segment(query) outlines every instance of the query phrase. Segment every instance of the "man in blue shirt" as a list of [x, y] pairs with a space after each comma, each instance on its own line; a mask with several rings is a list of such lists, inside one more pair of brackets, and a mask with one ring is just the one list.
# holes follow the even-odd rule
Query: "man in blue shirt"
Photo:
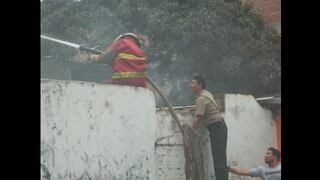
[[280, 153], [277, 149], [270, 147], [267, 151], [265, 155], [265, 162], [267, 165], [258, 166], [258, 167], [250, 169], [242, 168], [233, 168], [229, 167], [228, 171], [240, 175], [256, 177], [260, 177], [263, 180], [281, 180], [281, 170]]

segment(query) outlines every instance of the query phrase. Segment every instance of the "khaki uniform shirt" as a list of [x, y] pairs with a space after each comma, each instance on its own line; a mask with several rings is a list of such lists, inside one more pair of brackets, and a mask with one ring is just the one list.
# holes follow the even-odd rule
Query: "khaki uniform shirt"
[[196, 102], [196, 106], [195, 115], [201, 115], [201, 122], [204, 126], [208, 126], [208, 125], [221, 119], [222, 117], [221, 113], [219, 111], [216, 106], [212, 101], [216, 102], [215, 101], [213, 95], [208, 91], [204, 89], [199, 93], [195, 102]]

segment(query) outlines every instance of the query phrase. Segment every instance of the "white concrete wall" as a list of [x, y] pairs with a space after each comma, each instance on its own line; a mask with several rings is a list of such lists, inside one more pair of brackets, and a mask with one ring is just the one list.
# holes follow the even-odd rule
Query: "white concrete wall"
[[90, 179], [95, 180], [100, 179], [121, 180], [144, 179], [156, 179], [155, 150], [156, 112], [153, 92], [148, 89], [129, 86], [111, 85], [84, 82], [68, 81], [41, 80], [41, 171], [42, 179], [46, 179], [46, 171], [50, 174], [51, 179]]
[[[268, 147], [276, 147], [276, 124], [274, 119], [273, 121], [271, 111], [262, 108], [256, 101], [253, 96], [249, 95], [231, 94], [227, 94], [225, 97], [225, 118], [228, 128], [228, 142], [227, 146], [228, 164], [235, 167], [239, 167], [252, 168], [256, 166], [264, 164], [264, 155]], [[241, 176], [230, 173], [229, 176], [229, 180], [244, 179], [258, 179], [249, 177]]]
[[[97, 179], [128, 180], [137, 179], [142, 180], [146, 179], [155, 180], [185, 180], [184, 168], [185, 162], [181, 135], [175, 122], [167, 110], [160, 110], [156, 112], [153, 92], [148, 89], [129, 86], [111, 85], [74, 81], [41, 80], [41, 170], [42, 180], [49, 172], [51, 179]], [[228, 128], [228, 143], [227, 152], [229, 165], [237, 167], [244, 167], [251, 168], [264, 163], [264, 153], [269, 146], [276, 146], [276, 137], [275, 122], [272, 118], [271, 112], [260, 107], [252, 96], [228, 94], [225, 97], [225, 118]], [[203, 140], [205, 163], [205, 173], [208, 180], [214, 179], [214, 173], [210, 145], [207, 131], [202, 128], [201, 135]], [[193, 116], [191, 112], [176, 111], [182, 123], [192, 124]], [[247, 179], [255, 179], [230, 174], [230, 180]]]
[[[264, 164], [264, 155], [268, 147], [276, 147], [276, 131], [275, 122], [270, 111], [262, 108], [256, 101], [252, 95], [228, 94], [225, 97], [225, 113], [224, 115], [228, 130], [227, 157], [229, 166], [250, 168]], [[177, 126], [167, 110], [159, 110], [157, 113], [157, 138], [156, 147], [158, 175], [158, 180], [185, 180], [184, 169], [184, 153], [182, 143], [182, 138]], [[205, 149], [204, 155], [206, 162], [205, 168], [206, 179], [214, 179], [213, 163], [207, 130], [203, 129], [201, 136], [203, 136]], [[179, 118], [184, 123], [191, 124], [193, 120], [193, 115], [189, 112], [177, 111]], [[256, 178], [241, 176], [230, 173], [228, 178], [231, 180], [245, 180], [258, 179]]]
[[[156, 151], [157, 174], [158, 176], [157, 180], [185, 180], [185, 161], [183, 143], [182, 139], [182, 135], [176, 123], [172, 118], [171, 114], [166, 110], [158, 110], [157, 113]], [[205, 174], [207, 180], [211, 180], [214, 175], [210, 143], [207, 130], [200, 126], [199, 134], [203, 139], [203, 146], [205, 147], [203, 151], [205, 159]], [[192, 126], [193, 119], [193, 115], [189, 112], [185, 112], [180, 110], [176, 110], [179, 120], [181, 120], [182, 124], [188, 124]]]

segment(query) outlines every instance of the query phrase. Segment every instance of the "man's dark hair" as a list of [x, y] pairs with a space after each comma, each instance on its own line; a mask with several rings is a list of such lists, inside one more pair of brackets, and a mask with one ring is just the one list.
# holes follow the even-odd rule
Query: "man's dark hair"
[[200, 75], [195, 75], [194, 74], [193, 79], [197, 81], [198, 84], [201, 84], [201, 86], [204, 90], [206, 87], [206, 83], [204, 77]]
[[278, 161], [279, 161], [281, 156], [280, 151], [272, 147], [268, 148], [268, 150], [272, 152], [273, 156], [275, 156]]

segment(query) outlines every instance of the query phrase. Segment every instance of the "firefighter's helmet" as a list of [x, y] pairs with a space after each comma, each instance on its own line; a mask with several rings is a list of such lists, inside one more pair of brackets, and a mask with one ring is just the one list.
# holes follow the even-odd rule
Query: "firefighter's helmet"
[[139, 38], [136, 34], [132, 33], [126, 33], [119, 35], [115, 40], [115, 41], [124, 37], [129, 36], [133, 37], [136, 41], [138, 46], [141, 47], [141, 42]]

